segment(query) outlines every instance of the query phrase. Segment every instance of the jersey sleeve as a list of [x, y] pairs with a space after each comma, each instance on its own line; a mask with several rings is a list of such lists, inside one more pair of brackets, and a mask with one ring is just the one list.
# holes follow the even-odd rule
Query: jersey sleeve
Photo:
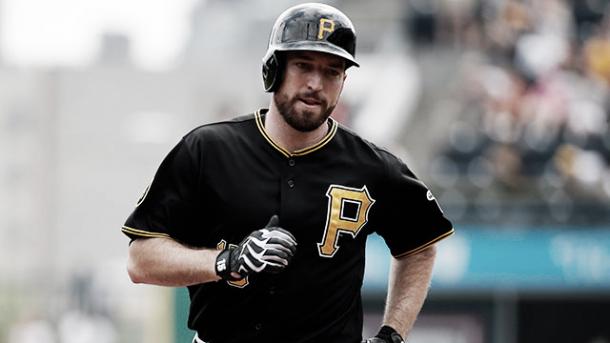
[[159, 167], [152, 182], [137, 203], [135, 208], [122, 227], [122, 232], [132, 239], [144, 237], [170, 237], [180, 241], [184, 241], [189, 229], [193, 230], [193, 226], [197, 225], [195, 213], [197, 209], [197, 192], [199, 184], [199, 171], [198, 162], [191, 152], [186, 141], [182, 139], [170, 152], [165, 158]]
[[400, 257], [419, 252], [440, 240], [451, 235], [454, 231], [452, 224], [445, 216], [434, 196], [424, 183], [417, 179], [404, 163], [391, 155], [387, 165], [387, 171], [388, 177], [381, 206], [382, 210], [381, 222], [376, 232], [382, 236], [394, 257]]

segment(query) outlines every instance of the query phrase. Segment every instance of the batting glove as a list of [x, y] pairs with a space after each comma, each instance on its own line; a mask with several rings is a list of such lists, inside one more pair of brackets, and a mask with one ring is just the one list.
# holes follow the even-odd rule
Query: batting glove
[[395, 331], [391, 326], [383, 325], [380, 330], [375, 337], [369, 338], [361, 343], [403, 343], [405, 342], [399, 333]]
[[216, 272], [222, 279], [234, 281], [242, 279], [251, 274], [264, 272], [271, 273], [278, 273], [282, 271], [287, 267], [295, 253], [297, 244], [293, 235], [286, 230], [278, 226], [279, 220], [278, 215], [273, 215], [267, 225], [262, 229], [254, 231], [249, 235], [236, 247], [227, 247], [219, 254], [216, 260]]

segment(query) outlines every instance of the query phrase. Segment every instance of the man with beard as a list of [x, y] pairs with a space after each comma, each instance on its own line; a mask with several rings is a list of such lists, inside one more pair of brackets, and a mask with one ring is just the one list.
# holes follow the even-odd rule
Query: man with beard
[[254, 342], [311, 343], [359, 343], [362, 339], [363, 318], [361, 296], [367, 235], [375, 232], [383, 237], [393, 255], [385, 314], [380, 332], [366, 342], [400, 342], [411, 328], [427, 294], [435, 253], [434, 243], [454, 232], [451, 224], [443, 215], [433, 195], [398, 158], [338, 124], [331, 116], [343, 88], [348, 68], [358, 65], [355, 59], [355, 31], [349, 19], [335, 8], [320, 4], [305, 4], [290, 8], [280, 15], [273, 27], [267, 53], [263, 59], [263, 77], [265, 89], [273, 94], [268, 108], [230, 120], [201, 126], [188, 133], [163, 161], [152, 182], [121, 230], [132, 239], [129, 249], [128, 272], [133, 282], [171, 286], [188, 287], [191, 300], [188, 326], [197, 332], [193, 342], [226, 343]]

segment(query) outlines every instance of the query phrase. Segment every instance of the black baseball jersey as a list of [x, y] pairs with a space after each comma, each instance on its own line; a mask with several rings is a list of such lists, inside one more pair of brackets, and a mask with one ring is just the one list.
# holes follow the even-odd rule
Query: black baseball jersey
[[191, 247], [223, 248], [228, 244], [237, 244], [254, 230], [262, 228], [273, 214], [279, 214], [280, 226], [294, 234], [298, 244], [295, 256], [285, 271], [276, 275], [258, 274], [236, 282], [218, 281], [188, 287], [191, 303], [188, 324], [204, 341], [212, 343], [265, 342], [313, 342], [360, 343], [363, 320], [360, 294], [364, 271], [366, 237], [374, 231], [383, 237], [394, 257], [416, 253], [454, 232], [452, 226], [444, 216], [432, 194], [396, 156], [366, 141], [329, 118], [327, 135], [314, 146], [294, 152], [288, 152], [271, 139], [264, 129], [265, 109], [256, 113], [226, 121], [198, 127], [185, 136], [161, 163], [152, 183], [121, 230], [132, 239], [143, 237], [169, 237]]

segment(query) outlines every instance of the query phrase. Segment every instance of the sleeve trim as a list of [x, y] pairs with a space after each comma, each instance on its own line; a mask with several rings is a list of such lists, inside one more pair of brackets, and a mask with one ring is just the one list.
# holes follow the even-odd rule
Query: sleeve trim
[[133, 228], [125, 226], [121, 228], [122, 232], [129, 236], [135, 236], [151, 238], [171, 238], [168, 234], [156, 232], [152, 232]]
[[398, 258], [406, 256], [415, 254], [427, 248], [437, 242], [451, 235], [455, 232], [454, 228], [451, 228], [451, 230], [445, 233], [426, 243], [416, 248], [397, 255], [394, 255], [395, 258]]

